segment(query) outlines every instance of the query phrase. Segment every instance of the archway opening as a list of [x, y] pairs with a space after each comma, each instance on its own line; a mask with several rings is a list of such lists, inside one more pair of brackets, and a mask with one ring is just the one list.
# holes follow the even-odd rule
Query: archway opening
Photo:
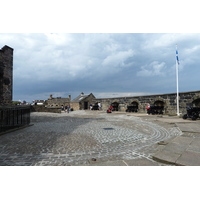
[[154, 106], [163, 106], [164, 108], [164, 102], [160, 100], [158, 100], [154, 102]]
[[118, 111], [119, 107], [119, 103], [118, 102], [114, 102], [112, 103], [111, 104], [112, 108], [113, 106], [113, 111]]
[[194, 108], [195, 107], [200, 107], [200, 98], [197, 99], [192, 102]]
[[155, 101], [153, 105], [150, 106], [150, 109], [147, 110], [148, 115], [149, 114], [154, 114], [152, 115], [157, 114], [163, 114], [164, 110], [164, 104], [166, 103], [162, 102], [164, 101], [158, 100], [156, 101]]
[[138, 112], [138, 103], [134, 101], [128, 106], [127, 107], [126, 112]]

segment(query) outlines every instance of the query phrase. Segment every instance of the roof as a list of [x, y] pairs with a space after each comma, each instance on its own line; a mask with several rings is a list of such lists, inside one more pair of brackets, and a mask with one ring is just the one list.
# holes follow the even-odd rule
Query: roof
[[74, 103], [78, 103], [85, 99], [91, 95], [95, 96], [91, 93], [88, 95], [84, 95], [84, 93], [81, 93], [81, 94], [70, 102]]
[[14, 50], [14, 49], [6, 45], [0, 49], [2, 51], [3, 51], [7, 49], [9, 49]]
[[85, 95], [82, 93], [70, 102], [74, 103], [78, 103], [82, 100], [86, 98], [88, 95]]

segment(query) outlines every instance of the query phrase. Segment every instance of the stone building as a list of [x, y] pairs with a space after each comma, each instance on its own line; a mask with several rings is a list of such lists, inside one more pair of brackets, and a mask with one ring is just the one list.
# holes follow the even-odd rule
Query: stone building
[[89, 105], [94, 103], [92, 102], [95, 102], [95, 98], [96, 99], [94, 95], [91, 93], [88, 95], [86, 95], [82, 92], [79, 96], [72, 100], [70, 104], [71, 108], [73, 108], [73, 110], [85, 110], [89, 109]]
[[48, 97], [48, 101], [47, 99], [44, 104], [48, 107], [60, 107], [65, 106], [63, 107], [70, 105], [71, 97], [71, 95], [68, 96], [68, 98], [57, 97], [53, 97], [52, 93], [49, 98]]
[[5, 45], [1, 50], [0, 48], [0, 105], [8, 105], [12, 103], [12, 93], [13, 75], [13, 52], [14, 50], [10, 47]]

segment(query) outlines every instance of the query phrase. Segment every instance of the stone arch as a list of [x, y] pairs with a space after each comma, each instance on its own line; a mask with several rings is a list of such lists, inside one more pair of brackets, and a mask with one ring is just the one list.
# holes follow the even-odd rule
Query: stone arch
[[197, 94], [192, 98], [192, 102], [193, 101], [200, 98], [200, 94]]
[[137, 101], [132, 101], [131, 104], [133, 106], [137, 106], [138, 108], [139, 104]]
[[140, 105], [140, 101], [137, 99], [132, 99], [129, 101], [129, 105], [130, 104], [138, 103], [136, 104]]
[[158, 98], [157, 100], [156, 98], [153, 104], [155, 110], [155, 114], [163, 114], [163, 112], [166, 113], [166, 107], [165, 106], [166, 104], [164, 99]]
[[158, 100], [154, 101], [153, 105], [154, 103], [154, 106], [164, 106], [165, 104], [166, 103], [162, 100]]
[[196, 99], [192, 101], [193, 107], [200, 107], [200, 98], [196, 98]]
[[135, 106], [137, 108], [137, 112], [139, 108], [141, 103], [140, 102], [139, 100], [135, 99], [131, 102], [131, 105]]
[[114, 109], [114, 111], [118, 111], [119, 109], [119, 102], [117, 101], [115, 101], [111, 103], [111, 105]]
[[191, 100], [192, 106], [199, 107], [200, 107], [200, 95], [195, 95]]
[[166, 104], [166, 100], [160, 97], [156, 97], [158, 98], [152, 99], [153, 100], [149, 103], [152, 105], [157, 106], [165, 106]]
[[139, 105], [139, 101], [138, 100], [135, 100], [131, 101], [131, 102], [127, 107], [126, 112], [138, 112]]

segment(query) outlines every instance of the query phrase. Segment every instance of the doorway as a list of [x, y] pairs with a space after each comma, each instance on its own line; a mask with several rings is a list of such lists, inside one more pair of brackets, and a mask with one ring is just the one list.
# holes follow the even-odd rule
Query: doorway
[[84, 102], [84, 110], [87, 110], [88, 108], [88, 102]]

